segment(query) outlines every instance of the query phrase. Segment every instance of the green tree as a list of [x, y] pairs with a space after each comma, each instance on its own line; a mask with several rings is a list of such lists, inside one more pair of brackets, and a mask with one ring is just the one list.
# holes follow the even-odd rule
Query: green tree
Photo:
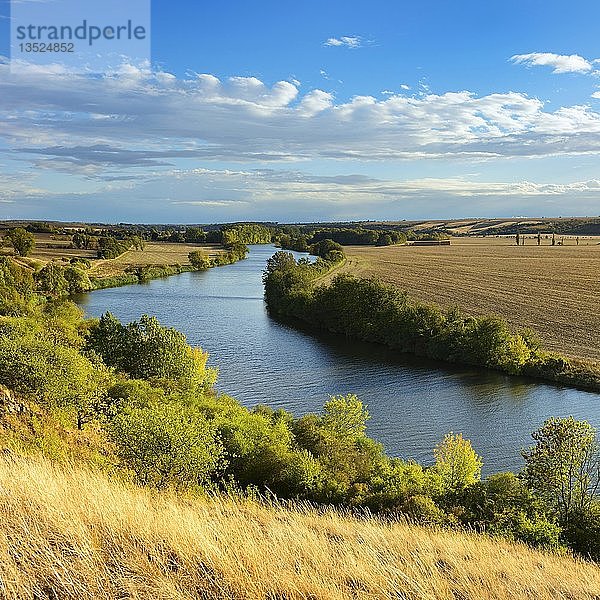
[[222, 226], [220, 233], [220, 241], [225, 245], [229, 245], [238, 242], [244, 244], [264, 244], [271, 243], [273, 232], [271, 228], [259, 224], [251, 223], [243, 223], [245, 224], [228, 225]]
[[536, 546], [551, 548], [559, 548], [561, 528], [557, 525], [546, 504], [529, 489], [518, 476], [510, 472], [496, 473], [483, 481], [470, 486], [461, 497], [461, 504], [466, 511], [460, 516], [463, 523], [492, 535], [499, 535], [524, 542]]
[[101, 404], [108, 388], [113, 384], [113, 377], [107, 368], [99, 361], [91, 357], [84, 356], [75, 348], [58, 343], [52, 332], [39, 328], [32, 328], [28, 321], [20, 320], [9, 325], [4, 325], [0, 337], [0, 380], [8, 387], [17, 393], [33, 399], [48, 408], [70, 408], [75, 411], [79, 428], [93, 416], [96, 406]]
[[110, 313], [106, 313], [91, 330], [87, 347], [99, 354], [106, 364], [137, 379], [169, 380], [178, 384], [185, 389], [193, 390], [211, 385], [216, 378], [216, 371], [206, 368], [207, 354], [188, 345], [185, 335], [172, 328], [163, 327], [156, 318], [143, 315], [139, 321], [123, 325]]
[[222, 446], [215, 436], [215, 428], [197, 411], [177, 403], [160, 403], [141, 408], [129, 407], [118, 413], [108, 426], [111, 437], [117, 448], [117, 452], [126, 465], [135, 471], [139, 483], [163, 488], [167, 486], [186, 487], [194, 488], [208, 483], [220, 473], [226, 464]]
[[88, 249], [90, 245], [91, 241], [91, 236], [85, 233], [80, 232], [76, 232], [72, 237], [72, 241], [74, 246], [79, 249], [83, 248]]
[[481, 364], [493, 368], [499, 368], [510, 373], [517, 374], [530, 357], [531, 351], [527, 344], [526, 338], [518, 334], [513, 335], [506, 321], [499, 317], [491, 316], [469, 320], [466, 324], [462, 340], [464, 352], [463, 358], [473, 364]]
[[600, 459], [596, 431], [587, 421], [578, 421], [571, 416], [567, 418], [550, 418], [537, 430], [531, 433], [536, 445], [522, 452], [526, 464], [524, 472], [524, 476], [530, 487], [557, 511], [561, 522], [567, 523], [574, 513], [589, 510], [600, 483]]
[[369, 416], [361, 401], [353, 393], [346, 396], [332, 396], [326, 404], [323, 416], [307, 415], [293, 423], [292, 428], [296, 444], [315, 458], [319, 466], [319, 476], [316, 480], [310, 498], [326, 502], [340, 502], [347, 501], [360, 505], [369, 493], [369, 482], [374, 473], [381, 471], [386, 460], [382, 445], [365, 436], [365, 426]]
[[185, 241], [188, 243], [203, 243], [206, 239], [206, 234], [201, 228], [187, 227], [185, 233]]
[[134, 250], [143, 251], [145, 248], [145, 242], [143, 238], [139, 236], [136, 235], [131, 238], [131, 243], [133, 246]]
[[64, 271], [64, 277], [68, 284], [68, 294], [76, 294], [86, 292], [92, 290], [92, 284], [86, 272], [79, 268], [73, 266], [69, 266]]
[[17, 255], [25, 257], [29, 255], [35, 246], [35, 236], [23, 228], [18, 227], [11, 230], [9, 232], [6, 236], [7, 239], [13, 247]]
[[33, 294], [33, 276], [31, 270], [20, 265], [12, 259], [4, 256], [0, 256], [0, 314], [5, 315], [14, 315], [25, 314], [29, 312], [34, 301]]
[[36, 290], [45, 294], [45, 295], [57, 297], [90, 291], [92, 287], [89, 277], [85, 271], [78, 266], [69, 265], [65, 267], [54, 262], [50, 262], [35, 274]]
[[211, 267], [211, 261], [209, 256], [204, 252], [200, 250], [196, 250], [189, 253], [188, 258], [193, 268], [197, 270], [205, 270]]
[[388, 234], [384, 234], [379, 237], [379, 238], [376, 244], [378, 246], [388, 246], [393, 244], [393, 242], [392, 237]]
[[343, 247], [338, 243], [330, 239], [324, 239], [310, 246], [310, 253], [325, 259], [329, 259], [330, 255], [337, 256], [337, 253], [342, 253], [343, 257]]
[[592, 504], [583, 510], [576, 510], [571, 514], [563, 532], [563, 536], [570, 548], [583, 555], [590, 558], [596, 562], [600, 560], [600, 502], [594, 500]]
[[113, 259], [128, 251], [133, 245], [132, 240], [128, 238], [128, 239], [119, 240], [110, 236], [103, 236], [98, 239], [97, 246], [98, 246], [97, 253], [98, 258], [109, 259]]
[[322, 422], [324, 429], [339, 437], [356, 437], [363, 436], [366, 430], [366, 423], [370, 416], [367, 410], [357, 396], [353, 394], [349, 394], [345, 396], [340, 395], [336, 396], [331, 396], [324, 406], [325, 413], [323, 417]]
[[69, 283], [65, 277], [65, 269], [60, 265], [53, 262], [50, 262], [35, 274], [36, 289], [44, 294], [57, 296], [66, 295], [69, 291]]
[[278, 251], [267, 260], [266, 267], [263, 276], [263, 281], [265, 281], [270, 274], [277, 272], [292, 271], [296, 266], [296, 262], [292, 253], [283, 251]]
[[472, 447], [470, 441], [463, 438], [462, 434], [455, 434], [451, 432], [445, 436], [443, 440], [434, 450], [435, 463], [433, 470], [441, 477], [444, 490], [448, 493], [458, 493], [479, 480], [483, 463]]

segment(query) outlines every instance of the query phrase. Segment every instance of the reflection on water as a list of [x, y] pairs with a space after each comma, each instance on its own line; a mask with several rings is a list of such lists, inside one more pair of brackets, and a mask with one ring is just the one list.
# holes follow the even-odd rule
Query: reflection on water
[[431, 463], [433, 446], [449, 431], [462, 432], [484, 458], [486, 472], [521, 468], [520, 448], [530, 443], [530, 432], [550, 416], [575, 416], [600, 426], [600, 395], [464, 367], [449, 366], [419, 358], [402, 356], [381, 346], [348, 340], [340, 336], [309, 334], [269, 318], [264, 308], [261, 273], [267, 259], [274, 251], [272, 247], [254, 246], [248, 259], [229, 266], [152, 281], [146, 284], [98, 291], [80, 297], [78, 301], [89, 316], [98, 316], [109, 310], [123, 321], [138, 319], [143, 313], [156, 315], [162, 322], [185, 332], [190, 343], [200, 346], [211, 354], [209, 363], [220, 370], [218, 388], [249, 406], [264, 403], [288, 409], [297, 415], [320, 410], [329, 394], [356, 393], [368, 406], [372, 417], [368, 429], [369, 434], [383, 443], [390, 454]]

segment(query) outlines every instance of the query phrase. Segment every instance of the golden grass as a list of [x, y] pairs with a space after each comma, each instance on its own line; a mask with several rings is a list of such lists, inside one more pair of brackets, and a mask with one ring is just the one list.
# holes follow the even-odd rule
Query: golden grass
[[533, 239], [527, 239], [527, 245], [516, 247], [513, 238], [455, 238], [450, 246], [426, 247], [393, 246], [384, 248], [364, 247], [346, 247], [347, 261], [341, 270], [362, 277], [376, 276], [409, 292], [412, 297], [446, 306], [457, 305], [471, 315], [497, 314], [505, 317], [514, 328], [530, 327], [539, 334], [545, 348], [568, 355], [596, 361], [600, 360], [600, 302], [600, 247], [598, 238], [581, 238], [579, 247], [573, 238], [566, 238], [566, 246], [550, 246], [547, 239], [539, 248]]
[[0, 596], [4, 599], [193, 599], [368, 599], [443, 600], [537, 599], [593, 599], [600, 595], [600, 569], [595, 565], [566, 557], [544, 554], [522, 546], [476, 536], [369, 520], [359, 520], [331, 512], [321, 514], [306, 507], [293, 510], [266, 507], [247, 501], [227, 499], [186, 500], [131, 487], [78, 467], [59, 468], [42, 459], [17, 458], [0, 461]]

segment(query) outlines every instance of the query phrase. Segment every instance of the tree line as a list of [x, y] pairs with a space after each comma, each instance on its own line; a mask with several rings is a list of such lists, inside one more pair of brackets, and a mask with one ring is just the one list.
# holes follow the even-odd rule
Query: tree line
[[277, 236], [277, 243], [284, 249], [313, 253], [312, 248], [315, 244], [329, 239], [341, 245], [357, 245], [386, 246], [405, 243], [409, 241], [416, 241], [425, 240], [438, 241], [444, 239], [448, 239], [448, 235], [443, 232], [428, 230], [416, 231], [406, 228], [402, 229], [379, 227], [317, 227], [309, 225], [300, 225], [296, 226], [282, 226], [281, 231]]
[[150, 235], [154, 241], [165, 241], [177, 243], [216, 243], [228, 246], [236, 243], [247, 244], [268, 244], [272, 242], [276, 231], [275, 227], [254, 223], [238, 223], [234, 224], [225, 224], [215, 228], [206, 230], [201, 227], [186, 227], [175, 230], [168, 230], [161, 233], [151, 230]]
[[0, 314], [18, 313], [38, 304], [41, 297], [58, 297], [90, 291], [94, 287], [86, 271], [89, 267], [89, 262], [84, 259], [74, 259], [70, 262], [65, 264], [50, 262], [38, 270], [26, 267], [8, 257], [0, 256]]
[[493, 369], [514, 375], [532, 376], [598, 390], [600, 386], [600, 373], [585, 364], [574, 364], [568, 359], [557, 354], [544, 351], [535, 333], [530, 328], [512, 332], [505, 319], [495, 316], [474, 317], [462, 314], [458, 308], [442, 309], [438, 306], [411, 299], [405, 291], [374, 279], [358, 278], [348, 274], [337, 275], [329, 285], [314, 286], [315, 279], [343, 259], [343, 254], [339, 248], [321, 257], [313, 265], [308, 261], [296, 261], [291, 253], [278, 252], [269, 260], [264, 274], [265, 298], [270, 313], [277, 317], [296, 318], [316, 328], [367, 341], [384, 344], [396, 350], [447, 362], [465, 364]]
[[213, 267], [231, 264], [246, 258], [250, 249], [242, 242], [233, 242], [225, 245], [225, 253], [220, 253], [213, 257], [210, 257], [209, 254], [202, 250], [196, 250], [189, 253], [188, 256], [190, 263], [195, 270], [205, 270]]
[[143, 250], [147, 241], [196, 244], [213, 243], [229, 246], [235, 243], [250, 244], [267, 244], [275, 242], [283, 248], [301, 251], [310, 251], [311, 246], [322, 241], [329, 239], [343, 245], [364, 245], [387, 246], [395, 244], [402, 244], [407, 241], [446, 239], [448, 235], [436, 231], [424, 230], [419, 231], [374, 227], [316, 227], [307, 225], [289, 226], [285, 225], [250, 223], [235, 223], [216, 226], [206, 230], [202, 227], [192, 226], [183, 226], [175, 228], [137, 225], [108, 228], [99, 228], [85, 227], [72, 233], [70, 229], [59, 229], [41, 224], [29, 224], [26, 229], [21, 227], [8, 231], [3, 240], [12, 245], [19, 256], [27, 256], [35, 246], [35, 238], [32, 232], [70, 233], [73, 247], [83, 249], [95, 249], [99, 258], [115, 258], [131, 248]]
[[[213, 267], [227, 265], [246, 258], [249, 248], [237, 238], [249, 239], [256, 243], [258, 232], [252, 227], [234, 228], [228, 229], [228, 241], [223, 243], [224, 251], [211, 258], [204, 250], [191, 251], [188, 256], [191, 267], [186, 265], [144, 265], [127, 267], [123, 273], [109, 277], [91, 277], [88, 272], [91, 266], [90, 259], [79, 257], [61, 261], [50, 261], [44, 266], [34, 261], [29, 261], [26, 265], [6, 256], [0, 256], [0, 307], [6, 299], [9, 305], [19, 304], [23, 306], [34, 300], [36, 294], [57, 298], [104, 288], [138, 283], [191, 270], [202, 270]], [[75, 247], [90, 249], [96, 247], [98, 258], [107, 259], [116, 258], [130, 249], [143, 250], [145, 246], [144, 240], [138, 236], [120, 238], [109, 236], [94, 237], [88, 233], [77, 232], [72, 237]], [[9, 231], [2, 239], [3, 243], [11, 243], [17, 256], [23, 258], [27, 257], [35, 247], [35, 239], [33, 233], [22, 228], [16, 228]]]

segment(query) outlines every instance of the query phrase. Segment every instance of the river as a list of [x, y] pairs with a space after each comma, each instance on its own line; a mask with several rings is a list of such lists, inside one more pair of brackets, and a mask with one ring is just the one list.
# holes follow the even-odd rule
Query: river
[[484, 460], [484, 473], [521, 469], [520, 449], [532, 442], [530, 435], [549, 416], [572, 416], [600, 426], [600, 394], [549, 385], [535, 381], [467, 367], [449, 366], [424, 359], [402, 356], [383, 347], [330, 335], [311, 335], [277, 322], [267, 315], [264, 303], [261, 275], [267, 259], [276, 249], [271, 246], [251, 246], [250, 258], [232, 265], [155, 280], [145, 284], [96, 291], [76, 299], [89, 316], [99, 316], [108, 310], [124, 322], [137, 319], [143, 314], [156, 315], [163, 324], [175, 327], [186, 334], [190, 343], [210, 352], [209, 365], [219, 367], [218, 390], [235, 397], [249, 407], [261, 402], [275, 408], [282, 407], [297, 415], [319, 411], [330, 394], [355, 393], [365, 402], [372, 417], [368, 424], [368, 434], [383, 443], [388, 454], [429, 464], [433, 461], [432, 448], [450, 431], [463, 433]]

